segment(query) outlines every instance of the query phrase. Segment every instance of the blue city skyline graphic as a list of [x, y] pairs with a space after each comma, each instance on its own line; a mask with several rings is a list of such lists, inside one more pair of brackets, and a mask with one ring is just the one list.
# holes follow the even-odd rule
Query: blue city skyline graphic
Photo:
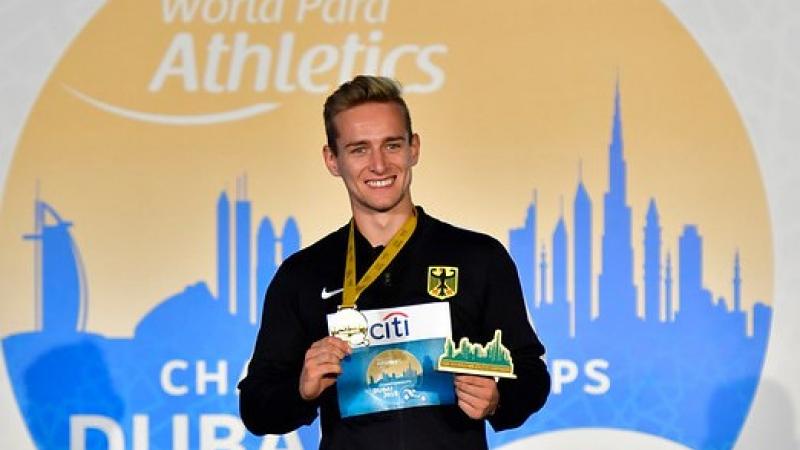
[[[633, 211], [627, 202], [627, 164], [624, 153], [621, 97], [618, 83], [614, 92], [607, 191], [603, 193], [602, 239], [594, 243], [592, 228], [593, 199], [579, 176], [574, 196], [572, 227], [568, 227], [562, 210], [551, 235], [538, 236], [538, 201], [527, 206], [523, 227], [509, 230], [509, 251], [517, 265], [528, 311], [545, 346], [554, 386], [545, 408], [517, 429], [488, 435], [492, 447], [540, 433], [575, 428], [614, 428], [656, 435], [696, 449], [732, 449], [747, 415], [760, 377], [773, 311], [763, 299], [754, 299], [752, 309], [745, 309], [742, 288], [744, 271], [738, 250], [731, 249], [731, 299], [711, 292], [703, 283], [703, 236], [699, 225], [686, 223], [677, 239], [677, 254], [664, 251], [666, 240], [661, 231], [657, 199], [651, 198], [646, 211]], [[187, 449], [200, 447], [200, 439], [238, 442], [245, 448], [316, 448], [320, 437], [316, 422], [291, 435], [263, 440], [243, 431], [238, 421], [238, 397], [235, 388], [252, 350], [263, 306], [260, 301], [280, 262], [302, 247], [298, 224], [289, 216], [278, 233], [270, 217], [262, 216], [253, 235], [253, 214], [245, 177], [237, 180], [235, 200], [222, 191], [216, 201], [216, 295], [205, 281], [197, 281], [159, 303], [139, 321], [131, 338], [104, 336], [85, 330], [90, 300], [80, 250], [69, 229], [74, 225], [38, 196], [34, 202], [34, 231], [22, 237], [34, 244], [36, 329], [3, 338], [4, 354], [15, 397], [36, 446], [41, 449], [68, 449], [80, 416], [94, 419], [81, 438], [87, 449], [108, 449], [114, 441], [127, 447]], [[643, 243], [643, 278], [635, 280], [633, 242], [640, 237]], [[632, 229], [632, 214], [645, 214], [643, 230]], [[600, 267], [593, 267], [593, 253], [600, 251]], [[640, 300], [645, 307], [641, 317], [636, 307]], [[592, 313], [592, 302], [599, 304], [599, 314]]]
[[[337, 395], [341, 417], [347, 417], [398, 409], [455, 403], [452, 374], [435, 370], [434, 362], [444, 345], [444, 338], [434, 338], [383, 345], [378, 345], [359, 348], [354, 350], [352, 357], [345, 360], [342, 365], [342, 372], [337, 381]], [[372, 369], [380, 372], [375, 376], [370, 375]], [[397, 360], [392, 364], [385, 363], [391, 360]], [[415, 362], [419, 369], [414, 368]]]

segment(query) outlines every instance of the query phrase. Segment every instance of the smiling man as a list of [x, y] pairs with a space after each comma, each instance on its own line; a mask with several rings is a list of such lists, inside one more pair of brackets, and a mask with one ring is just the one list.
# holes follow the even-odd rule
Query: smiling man
[[[413, 131], [409, 112], [397, 83], [384, 77], [359, 76], [339, 87], [326, 101], [323, 113], [327, 138], [323, 151], [324, 162], [331, 174], [344, 180], [353, 215], [350, 223], [284, 261], [267, 290], [261, 327], [246, 378], [240, 383], [240, 412], [247, 429], [256, 434], [282, 434], [312, 422], [321, 413], [321, 449], [487, 449], [484, 419], [497, 431], [520, 426], [532, 413], [542, 407], [549, 391], [549, 376], [541, 357], [545, 351], [528, 322], [516, 269], [502, 244], [487, 235], [460, 229], [429, 216], [411, 201], [412, 168], [419, 162], [420, 138]], [[453, 340], [467, 337], [473, 342], [487, 343], [499, 329], [513, 360], [516, 379], [502, 379], [473, 375], [444, 375], [409, 359], [400, 378], [391, 377], [395, 386], [410, 372], [416, 384], [399, 392], [406, 402], [394, 398], [387, 410], [349, 415], [337, 382], [346, 376], [342, 368], [355, 357], [353, 348], [367, 343], [352, 338], [353, 334], [329, 335], [326, 317], [331, 314], [349, 330], [366, 330], [365, 313], [388, 308], [405, 308], [446, 303]], [[443, 394], [432, 398], [415, 388], [442, 378], [447, 381]], [[378, 385], [372, 374], [362, 385]], [[394, 330], [401, 330], [396, 316]], [[359, 364], [348, 364], [349, 371]]]

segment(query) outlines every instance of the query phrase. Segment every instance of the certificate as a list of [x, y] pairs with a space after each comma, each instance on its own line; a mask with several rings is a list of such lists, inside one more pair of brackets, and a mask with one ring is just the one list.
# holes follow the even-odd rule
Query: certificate
[[337, 380], [338, 399], [341, 417], [347, 417], [377, 412], [424, 406], [454, 404], [455, 398], [452, 374], [436, 370], [437, 361], [442, 352], [445, 340], [451, 337], [451, 328], [449, 304], [442, 302], [377, 310], [361, 311], [367, 319], [368, 345], [354, 349], [351, 355], [342, 360], [342, 371]]

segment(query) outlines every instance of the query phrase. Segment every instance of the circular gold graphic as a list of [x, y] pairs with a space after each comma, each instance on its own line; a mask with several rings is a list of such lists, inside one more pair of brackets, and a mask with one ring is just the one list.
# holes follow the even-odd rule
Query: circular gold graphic
[[410, 353], [404, 350], [394, 349], [381, 352], [372, 359], [366, 373], [367, 377], [366, 382], [369, 386], [379, 384], [390, 384], [396, 381], [410, 381], [414, 383], [418, 377], [422, 375], [422, 368], [418, 360]]

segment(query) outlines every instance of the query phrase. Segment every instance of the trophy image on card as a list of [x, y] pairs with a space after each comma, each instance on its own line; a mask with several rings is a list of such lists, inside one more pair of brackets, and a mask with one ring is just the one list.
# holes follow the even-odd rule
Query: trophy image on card
[[438, 359], [437, 370], [448, 372], [516, 379], [513, 368], [513, 362], [509, 350], [501, 343], [502, 330], [495, 330], [493, 339], [485, 345], [471, 343], [467, 337], [461, 339], [457, 348], [450, 337], [446, 338], [443, 352]]

